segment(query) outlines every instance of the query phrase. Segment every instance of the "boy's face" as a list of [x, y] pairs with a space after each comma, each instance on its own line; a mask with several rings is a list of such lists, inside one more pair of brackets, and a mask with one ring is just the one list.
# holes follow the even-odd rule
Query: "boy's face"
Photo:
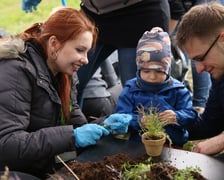
[[147, 82], [154, 83], [160, 83], [164, 81], [165, 81], [165, 80], [167, 76], [165, 73], [160, 71], [147, 69], [142, 69], [144, 70], [140, 70], [140, 74], [141, 78], [142, 79]]

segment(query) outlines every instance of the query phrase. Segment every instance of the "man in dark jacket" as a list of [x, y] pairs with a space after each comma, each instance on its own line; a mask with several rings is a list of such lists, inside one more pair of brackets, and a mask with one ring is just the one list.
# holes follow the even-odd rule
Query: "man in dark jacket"
[[224, 10], [223, 6], [217, 3], [210, 4], [204, 4], [195, 6], [190, 9], [183, 17], [178, 29], [176, 37], [177, 45], [186, 51], [190, 58], [195, 62], [196, 68], [199, 73], [206, 71], [210, 73], [213, 79], [212, 86], [207, 104], [204, 113], [199, 116], [197, 122], [189, 129], [190, 139], [212, 138], [199, 143], [197, 145], [194, 149], [195, 152], [206, 154], [215, 154], [220, 152], [224, 150], [224, 134], [222, 133], [224, 129], [224, 119], [223, 121], [224, 113], [224, 94], [222, 89], [224, 88], [224, 53], [224, 45], [223, 47], [224, 39]]

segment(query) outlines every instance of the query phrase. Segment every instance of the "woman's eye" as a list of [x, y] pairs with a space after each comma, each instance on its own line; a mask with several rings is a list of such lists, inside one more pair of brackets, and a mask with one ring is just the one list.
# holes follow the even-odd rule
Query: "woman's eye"
[[84, 49], [78, 48], [76, 48], [76, 51], [82, 53], [80, 52], [84, 52]]

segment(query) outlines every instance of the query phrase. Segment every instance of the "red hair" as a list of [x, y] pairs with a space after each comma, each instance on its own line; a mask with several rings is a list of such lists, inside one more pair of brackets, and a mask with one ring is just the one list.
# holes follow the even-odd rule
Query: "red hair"
[[[19, 35], [24, 40], [34, 40], [42, 46], [45, 51], [45, 56], [48, 57], [47, 50], [47, 42], [50, 36], [54, 35], [63, 46], [68, 40], [75, 39], [82, 33], [88, 31], [93, 34], [93, 40], [92, 47], [95, 48], [98, 33], [94, 23], [88, 19], [86, 15], [81, 11], [72, 8], [64, 7], [60, 8], [51, 14], [47, 20], [43, 23], [36, 23]], [[59, 83], [59, 95], [61, 99], [62, 105], [62, 111], [67, 122], [70, 118], [70, 106], [71, 84], [71, 77], [66, 74], [58, 73], [56, 77]]]

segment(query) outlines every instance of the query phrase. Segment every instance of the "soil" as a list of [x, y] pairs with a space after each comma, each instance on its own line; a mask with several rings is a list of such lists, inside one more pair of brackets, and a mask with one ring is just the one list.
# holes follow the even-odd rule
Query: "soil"
[[[101, 160], [96, 162], [90, 162], [80, 163], [76, 161], [72, 161], [66, 164], [73, 170], [73, 171], [78, 177], [81, 180], [122, 180], [122, 175], [124, 170], [123, 168], [123, 164], [127, 162], [129, 162], [129, 164], [146, 163], [146, 160], [150, 157], [146, 155], [146, 154], [140, 157], [135, 158], [133, 159], [126, 154], [124, 153], [119, 153], [119, 154], [103, 157], [105, 158]], [[154, 166], [151, 166], [151, 170], [144, 174], [148, 177], [145, 179], [160, 180], [172, 180], [174, 176], [175, 172], [177, 172], [178, 169], [172, 166], [167, 163], [155, 162], [153, 162]], [[73, 177], [73, 179], [75, 179], [68, 170], [64, 167], [60, 170], [60, 180], [66, 180], [70, 179], [67, 177]], [[195, 180], [204, 180], [207, 179], [203, 177], [200, 173], [192, 171], [191, 173]], [[53, 179], [57, 179], [55, 175]]]

